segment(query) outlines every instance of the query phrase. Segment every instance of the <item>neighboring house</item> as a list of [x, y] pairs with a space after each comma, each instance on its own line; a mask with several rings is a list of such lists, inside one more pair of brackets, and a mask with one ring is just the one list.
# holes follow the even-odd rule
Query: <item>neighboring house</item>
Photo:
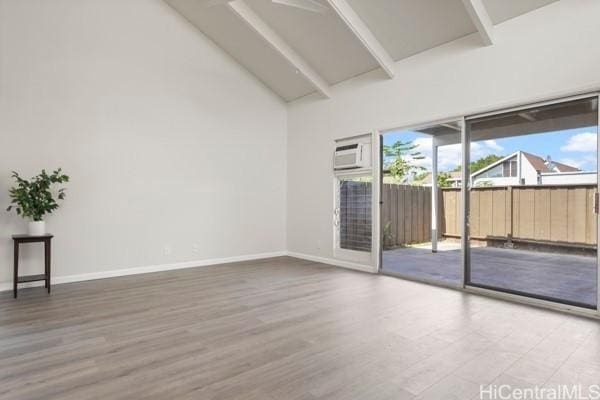
[[522, 151], [518, 151], [478, 171], [474, 172], [471, 176], [472, 187], [486, 186], [542, 185], [549, 184], [557, 185], [566, 184], [595, 184], [597, 180], [597, 175], [595, 171], [583, 171], [575, 167], [561, 163], [553, 161], [548, 157], [545, 159], [536, 155]]
[[[597, 175], [595, 171], [583, 171], [577, 168], [563, 163], [552, 161], [549, 156], [545, 159], [536, 155], [522, 151], [518, 151], [490, 165], [473, 173], [471, 177], [472, 187], [491, 186], [541, 185], [588, 184], [597, 184]], [[460, 172], [449, 172], [451, 187], [460, 187], [462, 181]], [[432, 186], [432, 176], [430, 172], [421, 181], [412, 183], [424, 186]]]

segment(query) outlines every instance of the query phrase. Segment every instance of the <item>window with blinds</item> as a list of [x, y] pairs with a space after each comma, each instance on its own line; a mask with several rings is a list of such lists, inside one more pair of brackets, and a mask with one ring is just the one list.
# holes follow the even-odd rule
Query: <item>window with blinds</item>
[[371, 178], [342, 178], [340, 182], [340, 248], [350, 250], [370, 252], [372, 240], [372, 182]]

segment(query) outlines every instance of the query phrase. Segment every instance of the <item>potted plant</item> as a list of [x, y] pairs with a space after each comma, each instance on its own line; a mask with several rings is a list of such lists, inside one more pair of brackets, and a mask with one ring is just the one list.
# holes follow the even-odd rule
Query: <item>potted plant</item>
[[60, 168], [49, 175], [45, 170], [28, 180], [22, 178], [18, 173], [13, 171], [12, 176], [15, 180], [17, 185], [9, 190], [9, 195], [11, 199], [11, 204], [7, 209], [9, 212], [14, 209], [17, 214], [30, 220], [28, 227], [28, 233], [32, 236], [41, 236], [46, 234], [44, 216], [53, 212], [59, 207], [57, 200], [63, 200], [66, 196], [64, 187], [53, 193], [51, 189], [54, 184], [61, 184], [69, 181], [69, 177], [63, 174]]

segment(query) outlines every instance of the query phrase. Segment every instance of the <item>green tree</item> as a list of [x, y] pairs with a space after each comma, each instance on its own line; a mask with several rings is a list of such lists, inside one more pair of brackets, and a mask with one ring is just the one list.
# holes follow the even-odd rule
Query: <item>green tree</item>
[[384, 145], [383, 148], [384, 155], [392, 161], [385, 164], [390, 173], [396, 180], [401, 181], [405, 180], [409, 176], [425, 170], [425, 168], [414, 164], [416, 160], [421, 160], [425, 158], [419, 151], [415, 151], [419, 146], [418, 144], [414, 144], [413, 141], [405, 142], [399, 140], [391, 145]]
[[414, 181], [416, 182], [420, 182], [425, 180], [431, 173], [429, 172], [423, 172], [414, 176]]
[[[470, 172], [473, 173], [482, 169], [498, 161], [505, 157], [498, 155], [492, 154], [481, 158], [477, 160], [470, 163]], [[462, 167], [459, 165], [452, 171], [456, 172], [460, 171]]]
[[438, 174], [438, 187], [440, 188], [444, 188], [451, 187], [451, 181], [450, 183], [451, 174], [448, 172], [442, 172]]

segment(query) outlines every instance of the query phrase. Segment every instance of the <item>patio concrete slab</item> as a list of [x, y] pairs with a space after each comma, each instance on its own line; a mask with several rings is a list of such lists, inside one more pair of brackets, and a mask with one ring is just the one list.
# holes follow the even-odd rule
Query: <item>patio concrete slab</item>
[[[473, 247], [471, 251], [471, 283], [547, 297], [570, 303], [578, 303], [595, 307], [597, 300], [597, 270], [595, 257], [565, 254], [537, 252], [525, 250], [484, 247]], [[461, 252], [458, 243], [442, 243], [437, 253], [433, 253], [427, 245], [384, 251], [383, 256], [383, 272], [397, 274], [411, 278], [428, 280], [447, 284], [460, 285], [462, 277]]]

